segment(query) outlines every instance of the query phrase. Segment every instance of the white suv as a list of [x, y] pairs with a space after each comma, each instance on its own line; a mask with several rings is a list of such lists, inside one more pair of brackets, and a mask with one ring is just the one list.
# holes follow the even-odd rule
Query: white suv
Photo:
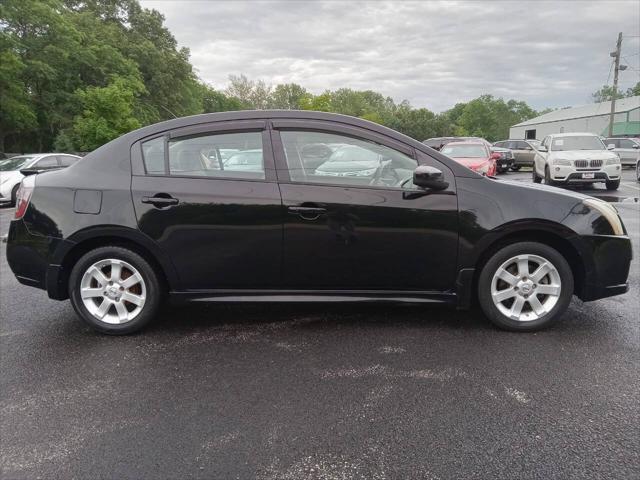
[[621, 172], [621, 164], [619, 156], [607, 149], [599, 136], [589, 133], [566, 133], [562, 134], [553, 134], [546, 137], [535, 154], [533, 169], [533, 179], [534, 183], [540, 183], [543, 177], [548, 185], [604, 182], [607, 190], [615, 190], [619, 188]]

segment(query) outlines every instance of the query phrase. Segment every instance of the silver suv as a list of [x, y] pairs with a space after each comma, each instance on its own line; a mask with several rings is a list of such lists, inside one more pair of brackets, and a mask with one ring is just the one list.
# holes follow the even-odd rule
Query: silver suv
[[636, 138], [608, 138], [603, 141], [610, 149], [609, 145], [614, 145], [613, 151], [620, 157], [621, 163], [624, 166], [629, 166], [634, 167], [640, 158], [640, 139]]
[[534, 161], [535, 151], [541, 142], [534, 140], [505, 140], [503, 141], [494, 142], [494, 146], [511, 150], [513, 154], [514, 162], [511, 168], [515, 171], [519, 170], [523, 166], [532, 166]]

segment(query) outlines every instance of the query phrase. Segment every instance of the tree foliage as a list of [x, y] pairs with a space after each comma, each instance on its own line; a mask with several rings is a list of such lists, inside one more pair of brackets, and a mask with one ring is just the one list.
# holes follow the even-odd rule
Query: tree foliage
[[[594, 103], [599, 103], [612, 100], [614, 92], [616, 92], [613, 86], [605, 85], [592, 94], [592, 99]], [[637, 82], [635, 86], [631, 87], [624, 91], [617, 89], [616, 98], [622, 98], [635, 96], [640, 95], [640, 82]]]

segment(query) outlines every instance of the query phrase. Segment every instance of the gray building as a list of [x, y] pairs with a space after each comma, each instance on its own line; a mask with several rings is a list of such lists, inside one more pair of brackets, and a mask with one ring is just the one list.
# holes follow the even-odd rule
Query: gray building
[[[510, 128], [510, 139], [537, 139], [541, 140], [547, 135], [556, 133], [587, 132], [599, 135], [608, 136], [611, 102], [598, 103], [561, 109], [545, 114], [515, 125]], [[614, 136], [631, 136], [640, 137], [640, 96], [635, 96], [616, 100], [616, 112], [614, 116]]]

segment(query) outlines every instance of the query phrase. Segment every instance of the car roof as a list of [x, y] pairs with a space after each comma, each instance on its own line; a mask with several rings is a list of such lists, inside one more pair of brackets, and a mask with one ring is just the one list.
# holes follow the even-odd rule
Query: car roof
[[451, 142], [444, 146], [457, 145], [478, 145], [485, 146], [485, 143], [481, 141], [477, 140], [463, 140], [465, 141], [461, 141]]
[[548, 136], [555, 138], [569, 137], [578, 136], [591, 136], [600, 138], [599, 135], [594, 134], [589, 132], [573, 132], [569, 133], [565, 133], [551, 134]]

